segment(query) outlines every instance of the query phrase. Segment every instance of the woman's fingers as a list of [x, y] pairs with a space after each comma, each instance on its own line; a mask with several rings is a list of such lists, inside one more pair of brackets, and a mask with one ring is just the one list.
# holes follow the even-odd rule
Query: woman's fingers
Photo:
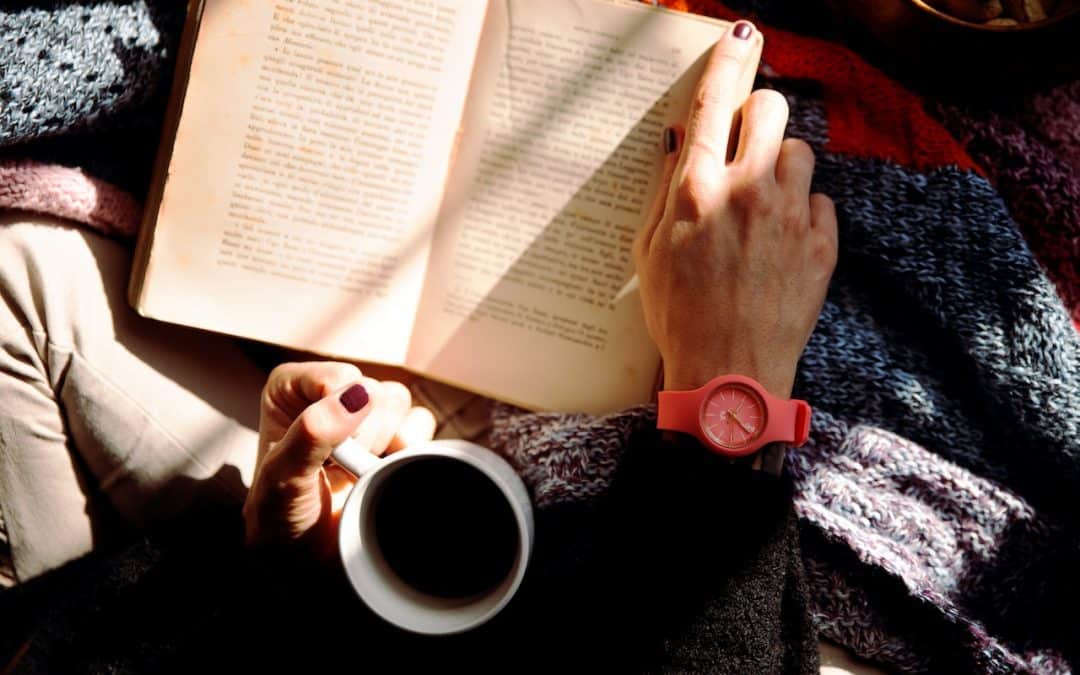
[[815, 228], [821, 228], [826, 234], [830, 233], [836, 235], [838, 222], [834, 201], [830, 197], [822, 193], [815, 193], [810, 195], [811, 221], [811, 226]]
[[269, 450], [270, 444], [279, 441], [296, 418], [311, 404], [325, 397], [332, 392], [361, 379], [361, 371], [354, 365], [340, 362], [321, 361], [317, 362], [287, 363], [278, 366], [272, 371], [263, 389], [260, 404], [260, 444], [258, 458], [260, 462]]
[[799, 139], [788, 138], [784, 140], [780, 148], [775, 170], [776, 179], [781, 188], [793, 195], [809, 195], [815, 163], [815, 157], [812, 149], [806, 142]]
[[681, 127], [669, 127], [664, 130], [662, 141], [665, 159], [660, 180], [646, 224], [638, 233], [634, 241], [635, 262], [640, 262], [641, 256], [647, 251], [653, 236], [662, 220], [671, 198], [671, 185], [675, 170], [679, 160], [683, 136], [683, 131]]
[[764, 178], [775, 179], [789, 113], [787, 102], [783, 95], [773, 90], [757, 90], [751, 95], [742, 108], [742, 119], [739, 139], [734, 161], [736, 168], [757, 179]]
[[325, 465], [324, 469], [329, 487], [331, 503], [330, 509], [332, 521], [336, 523], [352, 488], [358, 480], [349, 471], [333, 463]]
[[382, 455], [387, 449], [391, 441], [412, 407], [411, 394], [405, 386], [398, 382], [391, 381], [381, 382], [372, 380], [370, 384], [365, 380], [365, 386], [370, 386], [372, 393], [372, 412], [352, 436], [359, 444], [373, 454]]
[[714, 45], [698, 85], [690, 110], [681, 167], [676, 172], [677, 176], [692, 175], [708, 187], [718, 186], [721, 172], [730, 155], [731, 132], [735, 117], [743, 102], [739, 93], [749, 89], [747, 78], [752, 78], [756, 72], [762, 45], [761, 35], [749, 22], [739, 21]]
[[388, 452], [393, 452], [429, 441], [433, 438], [436, 430], [437, 422], [433, 413], [428, 408], [416, 406], [410, 409], [403, 420], [388, 447]]
[[274, 482], [287, 482], [309, 476], [319, 471], [335, 447], [349, 437], [361, 422], [372, 413], [372, 400], [367, 388], [359, 383], [353, 383], [336, 391], [309, 405], [294, 420], [280, 441], [274, 445], [262, 467], [264, 478]]
[[309, 362], [280, 364], [272, 371], [264, 388], [264, 403], [271, 402], [284, 412], [292, 413], [293, 419], [310, 404], [323, 398], [336, 389], [360, 379], [362, 373], [354, 364], [330, 361]]
[[838, 220], [835, 205], [832, 199], [823, 193], [810, 194], [811, 230], [815, 236], [817, 246], [814, 257], [820, 266], [820, 272], [830, 276], [835, 268], [838, 255]]

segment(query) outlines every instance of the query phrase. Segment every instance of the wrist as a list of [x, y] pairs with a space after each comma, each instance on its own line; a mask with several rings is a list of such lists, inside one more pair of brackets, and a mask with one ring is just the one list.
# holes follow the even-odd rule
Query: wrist
[[778, 398], [787, 399], [791, 397], [794, 380], [794, 368], [789, 372], [779, 369], [767, 369], [751, 366], [720, 366], [703, 363], [692, 363], [674, 362], [670, 363], [665, 361], [663, 390], [685, 391], [699, 388], [714, 378], [721, 375], [737, 374], [750, 377], [757, 381], [770, 393]]

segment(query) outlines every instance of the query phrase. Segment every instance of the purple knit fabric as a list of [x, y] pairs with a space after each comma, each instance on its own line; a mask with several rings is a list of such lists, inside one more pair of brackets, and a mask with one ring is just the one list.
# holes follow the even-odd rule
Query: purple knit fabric
[[1034, 253], [1053, 281], [1075, 320], [1080, 324], [1080, 81], [1073, 81], [1028, 95], [1000, 97], [993, 101], [936, 102], [930, 107], [951, 132], [964, 142], [970, 155], [984, 167], [1024, 234]]
[[[826, 539], [847, 543], [860, 562], [878, 568], [900, 580], [912, 599], [930, 604], [944, 620], [954, 622], [964, 629], [950, 636], [966, 646], [983, 669], [1009, 673], [1031, 668], [1043, 672], [1068, 672], [1067, 664], [1055, 653], [1016, 654], [994, 636], [964, 604], [965, 587], [982, 583], [982, 568], [992, 566], [1007, 538], [1022, 530], [1033, 540], [1050, 541], [1051, 533], [1029, 504], [998, 484], [982, 478], [897, 435], [878, 428], [862, 426], [851, 428], [837, 447], [820, 442], [828, 433], [815, 434], [818, 441], [790, 454], [790, 468], [798, 488], [797, 511], [802, 518], [820, 528]], [[861, 628], [882, 623], [873, 616], [889, 605], [875, 598], [875, 588], [861, 588], [852, 580], [836, 585], [845, 576], [825, 563], [817, 563], [808, 573], [816, 579], [815, 587], [834, 589], [818, 595], [818, 620], [831, 634], [843, 635], [856, 651], [911, 671], [928, 670], [930, 665], [922, 650], [907, 649], [901, 632], [897, 635], [866, 633]], [[820, 413], [815, 426], [823, 431], [840, 425]], [[863, 603], [852, 605], [853, 598], [866, 599]], [[903, 602], [891, 608], [904, 612]]]

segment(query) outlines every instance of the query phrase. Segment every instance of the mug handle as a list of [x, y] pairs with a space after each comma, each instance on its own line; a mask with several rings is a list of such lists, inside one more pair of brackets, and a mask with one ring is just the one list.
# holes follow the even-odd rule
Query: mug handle
[[380, 462], [381, 458], [372, 453], [350, 436], [332, 451], [331, 456], [336, 463], [358, 478], [365, 474]]

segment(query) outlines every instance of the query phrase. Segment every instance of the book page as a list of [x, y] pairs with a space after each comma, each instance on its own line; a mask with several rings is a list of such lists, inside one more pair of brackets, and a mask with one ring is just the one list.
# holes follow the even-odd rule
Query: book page
[[648, 401], [655, 383], [660, 358], [647, 333], [637, 293], [614, 302], [619, 291], [633, 275], [632, 241], [645, 219], [659, 181], [663, 162], [662, 131], [668, 124], [683, 123], [707, 52], [727, 25], [634, 3], [620, 4], [590, 0], [502, 0], [492, 6], [467, 107], [462, 144], [449, 185], [407, 364], [432, 376], [458, 382], [531, 408], [600, 412]]
[[430, 248], [434, 221], [440, 203], [487, 4], [476, 0], [276, 0], [270, 1], [206, 0], [139, 307], [148, 316], [318, 352], [398, 364], [403, 363]]

